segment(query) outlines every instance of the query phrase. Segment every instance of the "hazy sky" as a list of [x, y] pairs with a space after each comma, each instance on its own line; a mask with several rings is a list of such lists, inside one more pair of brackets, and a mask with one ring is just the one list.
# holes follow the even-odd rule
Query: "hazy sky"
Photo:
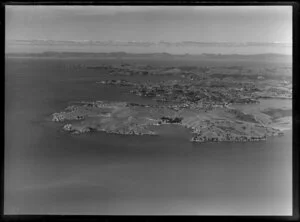
[[6, 6], [6, 39], [10, 40], [15, 39], [22, 39], [26, 40], [37, 39], [66, 40], [109, 40], [132, 41], [196, 41], [211, 42], [215, 41], [242, 42], [292, 42], [292, 6]]

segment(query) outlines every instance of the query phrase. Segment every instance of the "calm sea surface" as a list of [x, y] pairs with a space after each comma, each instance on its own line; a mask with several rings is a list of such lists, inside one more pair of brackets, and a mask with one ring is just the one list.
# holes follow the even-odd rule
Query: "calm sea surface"
[[[98, 133], [79, 135], [71, 135], [60, 131], [60, 124], [49, 121], [49, 116], [54, 112], [62, 111], [70, 101], [86, 101], [101, 100], [151, 102], [127, 93], [127, 89], [101, 86], [94, 83], [110, 77], [98, 71], [81, 69], [68, 69], [69, 65], [83, 63], [78, 60], [57, 60], [10, 59], [6, 60], [5, 86], [5, 186], [4, 213], [9, 214], [190, 214], [283, 215], [292, 214], [292, 132], [287, 130], [285, 137], [271, 138], [266, 142], [240, 143], [196, 144], [189, 142], [189, 135], [187, 131], [178, 127], [171, 129], [167, 127], [161, 137], [142, 136], [122, 136]], [[85, 64], [96, 64], [96, 61], [85, 61]]]
[[66, 51], [73, 52], [119, 52], [121, 51], [129, 53], [159, 53], [164, 52], [174, 54], [183, 54], [187, 53], [192, 54], [211, 53], [216, 54], [220, 53], [223, 54], [252, 54], [269, 53], [292, 54], [292, 47], [289, 46], [285, 47], [276, 45], [268, 46], [241, 46], [237, 47], [231, 46], [232, 47], [220, 46], [203, 46], [199, 47], [191, 46], [182, 46], [178, 47], [172, 46], [151, 46], [147, 47], [133, 46], [110, 46], [88, 45], [73, 46], [63, 45], [39, 45], [27, 44], [23, 45], [17, 44], [11, 44], [7, 41], [5, 51], [11, 53], [20, 52], [24, 52], [37, 53], [47, 51], [58, 51], [62, 52]]

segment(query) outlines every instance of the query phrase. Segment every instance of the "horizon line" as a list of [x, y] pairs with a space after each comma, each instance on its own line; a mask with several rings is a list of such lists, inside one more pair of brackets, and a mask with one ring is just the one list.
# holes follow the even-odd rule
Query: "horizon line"
[[78, 44], [85, 45], [98, 45], [107, 46], [111, 45], [120, 46], [133, 46], [131, 45], [139, 46], [143, 46], [164, 45], [183, 46], [188, 45], [201, 46], [205, 45], [214, 46], [234, 46], [261, 46], [274, 45], [288, 47], [292, 47], [293, 42], [281, 42], [277, 41], [269, 42], [240, 42], [218, 41], [211, 42], [205, 41], [183, 41], [171, 42], [163, 40], [157, 41], [134, 41], [106, 40], [62, 40], [40, 39], [33, 39], [29, 40], [21, 39], [13, 39], [5, 41], [9, 44], [21, 44], [19, 45], [26, 44], [40, 45], [63, 44], [70, 44], [74, 45]]
[[233, 53], [229, 54], [215, 53], [210, 53], [192, 54], [188, 53], [178, 54], [173, 54], [164, 52], [144, 53], [130, 53], [122, 51], [114, 52], [84, 52], [76, 51], [78, 52], [64, 51], [45, 51], [43, 52], [37, 52], [33, 53], [29, 52], [5, 52], [5, 55], [33, 55], [54, 54], [94, 54], [92, 55], [99, 54], [113, 54], [132, 55], [157, 55], [157, 54], [173, 56], [230, 56], [249, 56], [266, 55], [285, 56], [293, 56], [292, 54], [274, 53], [265, 53], [245, 54], [241, 54]]

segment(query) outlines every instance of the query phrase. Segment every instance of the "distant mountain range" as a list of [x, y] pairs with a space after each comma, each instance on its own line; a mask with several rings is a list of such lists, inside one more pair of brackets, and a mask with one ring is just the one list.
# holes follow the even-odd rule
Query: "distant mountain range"
[[130, 41], [105, 41], [83, 40], [70, 40], [66, 41], [48, 40], [7, 40], [6, 42], [7, 44], [22, 45], [88, 45], [111, 46], [139, 46], [143, 47], [158, 46], [164, 46], [181, 47], [188, 46], [201, 47], [208, 46], [213, 47], [211, 46], [221, 47], [219, 46], [228, 47], [234, 47], [257, 46], [272, 46], [291, 47], [293, 43], [283, 42], [202, 42], [192, 41], [170, 42], [166, 41], [152, 42]]

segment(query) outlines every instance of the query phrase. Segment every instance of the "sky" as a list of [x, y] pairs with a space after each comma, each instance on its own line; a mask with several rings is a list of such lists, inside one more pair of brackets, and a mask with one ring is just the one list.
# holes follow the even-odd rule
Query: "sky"
[[167, 41], [171, 42], [188, 41], [215, 42], [292, 42], [292, 6], [6, 6], [6, 40], [31, 40], [35, 39], [62, 40], [91, 40], [106, 41], [110, 40], [115, 41]]

